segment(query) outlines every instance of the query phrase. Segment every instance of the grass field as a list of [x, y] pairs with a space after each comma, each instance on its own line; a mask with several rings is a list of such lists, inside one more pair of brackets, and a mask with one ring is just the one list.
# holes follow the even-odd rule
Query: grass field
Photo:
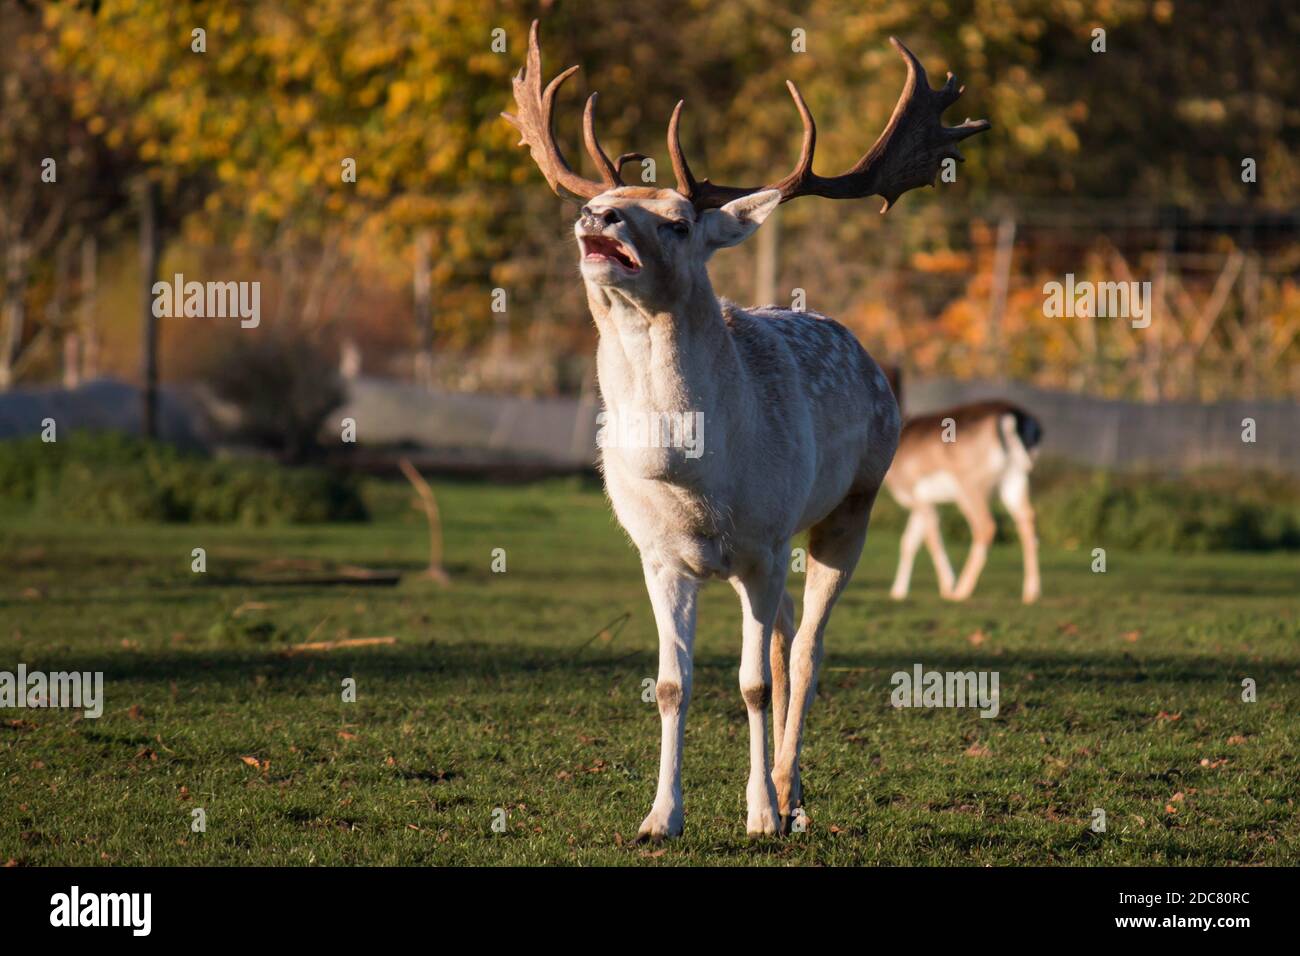
[[[59, 864], [1294, 864], [1300, 859], [1296, 749], [1300, 736], [1300, 554], [1177, 556], [1108, 554], [1108, 573], [1092, 574], [1089, 551], [1044, 550], [1044, 601], [1029, 609], [1019, 605], [1019, 550], [999, 544], [974, 599], [961, 606], [940, 602], [924, 555], [908, 603], [887, 600], [898, 539], [878, 533], [830, 623], [827, 658], [803, 759], [808, 831], [752, 844], [744, 838], [747, 732], [737, 678], [740, 616], [733, 591], [712, 583], [702, 598], [695, 684], [685, 754], [686, 837], [657, 849], [629, 843], [652, 800], [658, 748], [658, 710], [642, 698], [642, 680], [654, 677], [655, 633], [635, 553], [615, 525], [597, 486], [574, 480], [512, 488], [440, 483], [451, 588], [416, 578], [427, 546], [423, 523], [396, 484], [368, 487], [377, 520], [368, 524], [259, 529], [162, 525], [100, 528], [6, 517], [0, 529], [0, 668], [103, 670], [106, 708], [97, 721], [64, 710], [0, 710], [0, 863]], [[919, 662], [928, 669], [999, 671], [1002, 713], [989, 721], [972, 710], [891, 708], [889, 675]], [[257, 568], [270, 559], [314, 559], [412, 571], [396, 588], [265, 583]], [[392, 635], [396, 644], [288, 654], [291, 642]], [[192, 548], [207, 549], [207, 574], [190, 572]], [[1258, 682], [1258, 703], [1241, 701], [1242, 678]], [[341, 702], [341, 681], [356, 678], [357, 702]], [[505, 548], [507, 572], [491, 572], [493, 548]], [[1094, 807], [1106, 811], [1106, 832], [1089, 830]], [[206, 811], [207, 832], [190, 831], [195, 807]], [[492, 832], [495, 809], [508, 812], [508, 832]]]

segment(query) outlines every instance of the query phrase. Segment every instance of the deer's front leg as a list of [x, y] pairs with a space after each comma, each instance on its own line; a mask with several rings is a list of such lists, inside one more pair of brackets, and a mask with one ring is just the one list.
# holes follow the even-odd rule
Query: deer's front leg
[[699, 585], [697, 581], [665, 566], [656, 559], [643, 556], [643, 567], [659, 635], [659, 668], [656, 686], [656, 696], [661, 719], [661, 747], [658, 785], [653, 807], [639, 828], [638, 840], [658, 840], [681, 835], [684, 827], [683, 806], [680, 777], [684, 729], [692, 682], [692, 658], [696, 619], [696, 603]]
[[750, 735], [750, 769], [747, 787], [747, 832], [750, 837], [777, 834], [780, 823], [767, 743], [767, 718], [772, 696], [773, 679], [770, 659], [773, 628], [784, 596], [785, 563], [774, 559], [731, 581], [741, 599], [743, 615], [742, 653], [739, 676], [740, 689], [746, 706]]

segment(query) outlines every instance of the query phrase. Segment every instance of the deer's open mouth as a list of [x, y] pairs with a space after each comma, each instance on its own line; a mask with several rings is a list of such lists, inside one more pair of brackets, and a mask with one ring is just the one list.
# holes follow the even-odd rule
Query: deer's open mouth
[[601, 262], [612, 262], [633, 273], [640, 271], [640, 265], [631, 251], [626, 245], [610, 237], [598, 235], [586, 235], [579, 237], [584, 261]]

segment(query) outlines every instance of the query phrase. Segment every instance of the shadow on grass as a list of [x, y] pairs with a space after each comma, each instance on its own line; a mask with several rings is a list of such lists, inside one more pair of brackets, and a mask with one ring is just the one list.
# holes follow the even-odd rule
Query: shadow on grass
[[[289, 645], [248, 648], [190, 649], [144, 653], [40, 655], [39, 664], [45, 670], [102, 671], [108, 681], [186, 681], [235, 686], [251, 681], [255, 675], [316, 680], [320, 672], [403, 682], [417, 676], [437, 684], [473, 680], [599, 679], [640, 680], [653, 670], [658, 650], [649, 646], [611, 659], [573, 660], [571, 651], [505, 643], [409, 641], [388, 647], [290, 654]], [[1220, 654], [1135, 656], [1125, 651], [1095, 650], [1089, 653], [1018, 654], [999, 657], [969, 652], [936, 652], [919, 646], [908, 651], [831, 653], [827, 658], [823, 681], [854, 671], [886, 688], [891, 674], [910, 670], [919, 659], [927, 671], [998, 671], [1033, 674], [1036, 688], [1053, 683], [1129, 686], [1149, 681], [1228, 686], [1234, 683], [1234, 667], [1246, 668], [1251, 675], [1292, 674], [1296, 661], [1245, 653], [1229, 658]], [[701, 683], [733, 682], [739, 660], [730, 654], [698, 655], [695, 667]]]

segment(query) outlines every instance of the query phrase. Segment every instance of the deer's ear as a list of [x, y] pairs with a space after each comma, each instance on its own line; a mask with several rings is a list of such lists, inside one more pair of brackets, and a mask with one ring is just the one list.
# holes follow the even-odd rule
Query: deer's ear
[[735, 246], [750, 236], [777, 206], [781, 200], [781, 192], [775, 188], [750, 194], [733, 200], [719, 208], [707, 210], [701, 214], [700, 223], [706, 244], [713, 249]]

